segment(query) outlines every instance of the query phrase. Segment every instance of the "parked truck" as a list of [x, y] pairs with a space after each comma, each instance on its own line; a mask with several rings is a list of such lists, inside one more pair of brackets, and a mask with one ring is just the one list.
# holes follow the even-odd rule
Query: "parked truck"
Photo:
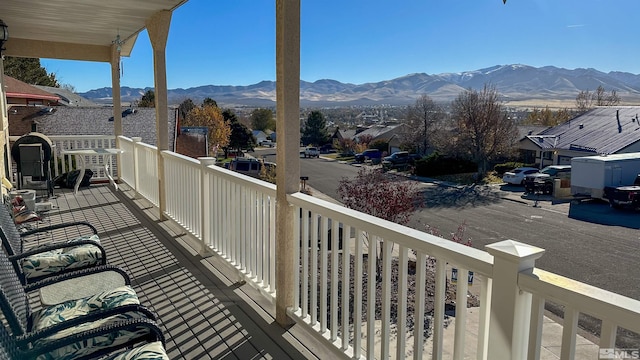
[[571, 194], [575, 197], [582, 197], [598, 199], [609, 201], [605, 188], [614, 188], [627, 186], [633, 184], [640, 171], [640, 153], [627, 153], [623, 154], [601, 155], [596, 156], [576, 157], [571, 159], [572, 174], [571, 175]]
[[604, 195], [608, 200], [612, 208], [621, 208], [640, 209], [640, 174], [638, 174], [633, 184], [632, 185], [613, 187], [605, 187], [604, 191]]

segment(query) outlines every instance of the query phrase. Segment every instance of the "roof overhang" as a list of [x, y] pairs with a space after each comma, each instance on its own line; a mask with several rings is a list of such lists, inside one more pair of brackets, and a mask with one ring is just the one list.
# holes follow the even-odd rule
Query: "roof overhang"
[[132, 50], [138, 35], [146, 26], [147, 20], [159, 11], [166, 10], [172, 11], [188, 0], [71, 0], [1, 0], [0, 5], [0, 18], [8, 25], [9, 39], [4, 45], [6, 49], [3, 53], [9, 56], [110, 62], [112, 50], [118, 35], [121, 41], [120, 56], [130, 56]]

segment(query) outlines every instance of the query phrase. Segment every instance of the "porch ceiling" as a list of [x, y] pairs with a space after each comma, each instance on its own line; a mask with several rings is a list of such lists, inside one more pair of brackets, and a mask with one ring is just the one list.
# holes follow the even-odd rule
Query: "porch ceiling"
[[111, 47], [118, 33], [122, 41], [127, 41], [122, 45], [121, 56], [129, 56], [139, 32], [145, 28], [145, 21], [160, 10], [173, 10], [188, 0], [24, 0], [1, 0], [0, 5], [0, 18], [8, 25], [9, 39], [5, 44], [5, 55], [16, 56], [54, 58], [78, 60], [109, 61]]

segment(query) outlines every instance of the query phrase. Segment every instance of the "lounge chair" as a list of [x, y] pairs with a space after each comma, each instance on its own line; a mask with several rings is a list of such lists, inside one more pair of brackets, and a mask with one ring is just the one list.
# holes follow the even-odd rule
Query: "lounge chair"
[[[17, 229], [6, 206], [0, 206], [0, 237], [4, 247], [19, 275], [21, 282], [25, 284], [45, 278], [49, 276], [85, 268], [106, 264], [106, 252], [100, 244], [96, 228], [86, 222], [75, 222], [43, 227], [21, 233]], [[54, 242], [50, 242], [26, 248], [24, 239], [28, 236], [70, 227], [82, 227], [88, 230], [88, 234], [69, 240]]]
[[71, 300], [52, 306], [45, 306], [32, 312], [28, 295], [18, 277], [12, 263], [4, 251], [0, 251], [0, 309], [10, 330], [10, 343], [20, 355], [18, 358], [39, 359], [66, 359], [89, 358], [96, 355], [109, 353], [116, 349], [158, 339], [158, 329], [155, 325], [155, 315], [141, 304], [134, 290], [128, 285], [105, 291], [83, 298]]

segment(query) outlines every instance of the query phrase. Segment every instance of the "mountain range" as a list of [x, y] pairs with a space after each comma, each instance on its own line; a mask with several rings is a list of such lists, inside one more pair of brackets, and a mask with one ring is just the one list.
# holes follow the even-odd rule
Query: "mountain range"
[[[465, 89], [481, 90], [485, 84], [494, 86], [505, 103], [540, 102], [573, 102], [580, 91], [593, 91], [601, 86], [608, 92], [615, 90], [622, 100], [621, 104], [637, 104], [640, 100], [640, 75], [614, 71], [607, 73], [590, 68], [586, 69], [580, 68], [572, 70], [552, 66], [536, 67], [519, 64], [499, 65], [479, 70], [431, 75], [424, 73], [416, 73], [389, 80], [359, 84], [343, 83], [336, 80], [324, 79], [313, 82], [300, 81], [300, 102], [302, 107], [319, 106], [389, 105], [405, 105], [414, 103], [417, 98], [424, 94], [439, 102], [451, 102]], [[225, 106], [253, 106], [264, 107], [275, 106], [276, 92], [276, 81], [264, 81], [251, 85], [243, 86], [207, 85], [183, 89], [168, 89], [169, 104], [178, 104], [188, 98], [197, 103], [208, 97], [214, 99], [219, 104]], [[97, 103], [111, 103], [111, 87], [105, 87], [78, 94]], [[122, 102], [133, 102], [140, 99], [145, 92], [151, 88], [138, 88], [122, 87]]]

